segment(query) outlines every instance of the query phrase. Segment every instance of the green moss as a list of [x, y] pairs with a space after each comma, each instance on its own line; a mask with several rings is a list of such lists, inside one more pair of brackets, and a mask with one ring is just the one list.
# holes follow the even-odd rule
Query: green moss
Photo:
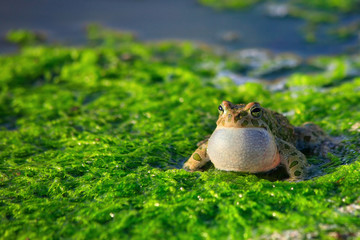
[[303, 7], [295, 6], [293, 6], [289, 8], [289, 15], [293, 17], [302, 18], [306, 20], [308, 22], [312, 24], [329, 23], [333, 23], [337, 21], [338, 20], [337, 16], [332, 13], [327, 12], [325, 11], [313, 10]]
[[[360, 80], [344, 70], [344, 63], [348, 61], [356, 67], [360, 58], [345, 56], [332, 58], [324, 57], [315, 59], [310, 63], [322, 70], [315, 76], [299, 72], [289, 79], [287, 90], [272, 92], [260, 84], [253, 83], [237, 86], [230, 82], [212, 81], [223, 66], [235, 66], [226, 56], [218, 56], [206, 47], [187, 42], [147, 44], [113, 36], [111, 42], [101, 39], [101, 45], [84, 46], [80, 48], [40, 46], [23, 48], [18, 54], [0, 57], [2, 72], [0, 79], [0, 239], [74, 238], [86, 239], [132, 238], [137, 239], [181, 238], [186, 239], [268, 238], [272, 233], [295, 230], [304, 236], [309, 233], [324, 239], [332, 232], [350, 236], [359, 230], [358, 212], [350, 213], [341, 211], [341, 207], [356, 203], [360, 190], [359, 132], [355, 125], [360, 122], [359, 103]], [[322, 126], [325, 131], [343, 138], [343, 145], [326, 160], [312, 157], [311, 161], [320, 176], [307, 181], [292, 183], [280, 181], [271, 182], [256, 175], [231, 173], [214, 170], [192, 173], [179, 169], [195, 149], [196, 143], [214, 130], [218, 104], [225, 99], [240, 103], [258, 101], [264, 106], [287, 114], [292, 123], [298, 125], [306, 121], [312, 121]]]
[[6, 36], [6, 39], [10, 42], [21, 45], [33, 45], [37, 43], [41, 42], [45, 40], [45, 36], [39, 33], [37, 33], [30, 31], [22, 29], [18, 29], [20, 30], [13, 30], [8, 32]]
[[117, 44], [129, 42], [131, 42], [135, 40], [135, 36], [134, 34], [130, 32], [118, 31], [114, 31], [111, 29], [105, 28], [98, 24], [94, 23], [95, 24], [89, 24], [87, 27], [87, 32], [88, 40], [89, 40], [91, 44], [95, 45], [100, 44], [109, 46], [113, 46]]
[[261, 0], [240, 0], [242, 1], [236, 0], [225, 0], [221, 1], [211, 0], [199, 0], [200, 3], [204, 5], [212, 7], [218, 9], [242, 9], [251, 6], [260, 1]]
[[[345, 0], [341, 1], [335, 0], [287, 0], [291, 5], [299, 6], [298, 5], [314, 9], [328, 10], [344, 12], [354, 12], [359, 9], [359, 0]], [[245, 0], [247, 1], [239, 0], [221, 0], [217, 1], [213, 0], [199, 0], [199, 2], [205, 5], [210, 6], [215, 8], [226, 9], [242, 8], [249, 6], [261, 1], [259, 0]], [[266, 0], [261, 2], [267, 2], [265, 1], [272, 2], [267, 0]]]

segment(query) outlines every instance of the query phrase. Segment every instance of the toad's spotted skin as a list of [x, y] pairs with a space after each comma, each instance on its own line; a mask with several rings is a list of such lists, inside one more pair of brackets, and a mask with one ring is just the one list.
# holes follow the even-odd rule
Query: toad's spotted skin
[[223, 101], [219, 108], [219, 117], [217, 121], [217, 127], [211, 136], [198, 144], [198, 147], [184, 165], [185, 169], [192, 171], [200, 170], [210, 160], [217, 169], [228, 171], [237, 171], [254, 173], [267, 171], [276, 167], [280, 164], [284, 165], [290, 177], [289, 181], [303, 180], [306, 176], [307, 161], [305, 155], [300, 151], [321, 155], [326, 155], [327, 151], [327, 143], [331, 142], [330, 138], [316, 125], [312, 123], [306, 123], [299, 127], [295, 127], [290, 124], [286, 117], [280, 114], [265, 108], [261, 107], [259, 103], [253, 102], [246, 104], [233, 104], [228, 101]]

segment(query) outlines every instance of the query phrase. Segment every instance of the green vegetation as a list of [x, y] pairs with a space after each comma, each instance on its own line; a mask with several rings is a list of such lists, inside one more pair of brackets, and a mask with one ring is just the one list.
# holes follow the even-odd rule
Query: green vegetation
[[199, 0], [200, 3], [207, 6], [210, 6], [217, 9], [240, 9], [254, 5], [254, 4], [259, 2], [261, 0], [225, 0], [221, 1], [211, 0]]
[[333, 11], [346, 12], [353, 12], [359, 9], [359, 5], [360, 1], [358, 0], [345, 0], [341, 1], [335, 0], [293, 0], [281, 1], [259, 0], [217, 0], [219, 1], [213, 0], [197, 0], [201, 3], [205, 5], [219, 9], [232, 9], [236, 8], [239, 9], [250, 6], [256, 3], [261, 2], [270, 2], [287, 3], [291, 5], [309, 7], [313, 9], [329, 10]]
[[[59, 46], [25, 46], [19, 53], [0, 57], [0, 173], [0, 239], [137, 239], [221, 239], [268, 238], [274, 234], [297, 234], [329, 239], [339, 236], [359, 238], [359, 211], [351, 210], [351, 206], [359, 206], [360, 184], [359, 138], [360, 134], [360, 79], [354, 73], [360, 64], [360, 55], [336, 57], [319, 57], [309, 62], [319, 70], [314, 75], [298, 72], [291, 76], [284, 90], [273, 92], [260, 84], [252, 83], [237, 86], [225, 77], [219, 78], [218, 73], [224, 69], [241, 73], [247, 70], [246, 64], [226, 55], [217, 55], [208, 47], [185, 42], [140, 43], [127, 34], [117, 34], [91, 27], [90, 45], [79, 48]], [[329, 133], [342, 138], [343, 145], [327, 159], [310, 158], [320, 176], [307, 181], [292, 183], [281, 181], [271, 182], [257, 175], [222, 172], [212, 169], [206, 172], [189, 173], [179, 168], [190, 155], [199, 141], [214, 130], [218, 104], [225, 99], [238, 103], [256, 101], [267, 107], [286, 114], [294, 125], [310, 120], [320, 125]]]
[[35, 33], [31, 31], [20, 29], [19, 30], [15, 30], [11, 31], [7, 34], [6, 39], [10, 42], [20, 45], [24, 46], [25, 45], [32, 45], [41, 42], [43, 42], [45, 39], [44, 35], [43, 35], [39, 33]]

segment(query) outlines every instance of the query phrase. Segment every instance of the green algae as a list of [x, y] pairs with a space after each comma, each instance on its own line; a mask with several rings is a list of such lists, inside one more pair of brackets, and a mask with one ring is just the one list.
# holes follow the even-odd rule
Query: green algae
[[17, 29], [19, 30], [15, 30], [9, 31], [6, 37], [7, 41], [24, 46], [25, 45], [33, 45], [44, 41], [45, 40], [45, 36], [43, 34], [30, 31], [22, 29]]
[[[288, 0], [287, 2], [296, 6], [302, 6], [307, 7], [313, 9], [327, 10], [345, 12], [354, 12], [359, 9], [359, 0], [346, 0], [342, 1], [332, 0], [315, 0], [311, 1], [305, 0]], [[261, 1], [259, 0], [249, 0], [245, 1], [237, 0], [223, 0], [219, 1], [213, 0], [199, 0], [199, 2], [205, 5], [220, 9], [232, 9], [237, 8], [239, 9], [250, 6]], [[284, 1], [279, 1], [280, 3], [284, 3]], [[266, 0], [261, 2], [265, 2], [268, 0]], [[275, 0], [271, 2], [276, 2]]]
[[200, 3], [207, 6], [210, 6], [217, 9], [241, 9], [252, 6], [253, 5], [256, 3], [257, 3], [261, 0], [247, 0], [243, 1], [235, 0], [226, 0], [222, 1], [210, 0], [199, 0]]
[[[0, 78], [0, 239], [72, 238], [77, 239], [180, 239], [235, 239], [260, 238], [267, 239], [275, 233], [284, 234], [287, 230], [298, 231], [303, 237], [307, 234], [319, 238], [331, 239], [334, 233], [354, 238], [359, 237], [359, 211], [348, 212], [341, 209], [357, 202], [360, 193], [359, 126], [360, 78], [344, 70], [359, 64], [359, 56], [319, 57], [309, 62], [321, 70], [315, 74], [298, 72], [290, 77], [284, 90], [274, 92], [257, 83], [248, 83], [238, 86], [229, 81], [214, 81], [222, 67], [231, 68], [244, 65], [223, 55], [216, 54], [207, 47], [186, 42], [141, 43], [125, 34], [111, 35], [106, 31], [92, 33], [91, 47], [42, 46], [23, 47], [18, 54], [0, 56], [1, 73]], [[212, 169], [205, 172], [190, 173], [180, 169], [183, 163], [191, 154], [199, 141], [212, 132], [215, 126], [218, 104], [224, 99], [239, 103], [258, 101], [264, 106], [286, 114], [295, 126], [307, 121], [318, 123], [326, 132], [342, 138], [342, 146], [325, 160], [313, 156], [308, 159], [321, 174], [311, 180], [295, 183], [280, 181], [271, 182], [257, 175], [222, 172]]]

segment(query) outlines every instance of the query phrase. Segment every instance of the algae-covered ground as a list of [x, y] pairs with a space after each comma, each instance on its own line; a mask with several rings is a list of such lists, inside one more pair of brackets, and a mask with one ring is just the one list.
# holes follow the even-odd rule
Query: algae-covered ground
[[343, 1], [333, 0], [285, 0], [282, 1], [278, 0], [230, 0], [197, 0], [202, 4], [216, 8], [228, 9], [241, 8], [248, 7], [260, 2], [268, 2], [285, 4], [289, 4], [293, 6], [297, 6], [306, 7], [314, 9], [319, 9], [323, 11], [326, 10], [333, 10], [331, 11], [337, 10], [343, 12], [351, 12], [359, 10], [359, 0], [341, 0]]
[[[360, 80], [359, 76], [360, 54], [355, 53], [350, 56], [318, 57], [305, 62], [286, 78], [285, 86], [274, 88], [255, 82], [236, 85], [222, 72], [231, 72], [239, 76], [254, 72], [254, 68], [269, 69], [274, 60], [269, 59], [259, 66], [230, 54], [216, 52], [207, 46], [185, 42], [142, 43], [135, 40], [130, 34], [114, 34], [106, 30], [91, 28], [89, 32], [89, 45], [78, 47], [35, 45], [24, 45], [17, 54], [0, 56], [0, 239], [253, 239], [287, 238], [292, 239], [314, 238], [321, 239], [360, 239], [360, 163], [359, 159], [360, 115]], [[294, 126], [312, 120], [342, 143], [325, 159], [308, 156], [312, 164], [313, 178], [303, 182], [270, 181], [261, 176], [224, 172], [213, 169], [205, 172], [187, 172], [181, 169], [182, 164], [191, 154], [200, 140], [214, 130], [218, 104], [224, 99], [239, 103], [257, 101], [266, 107], [286, 114]], [[9, 38], [21, 42], [30, 37], [24, 33], [14, 32]]]

